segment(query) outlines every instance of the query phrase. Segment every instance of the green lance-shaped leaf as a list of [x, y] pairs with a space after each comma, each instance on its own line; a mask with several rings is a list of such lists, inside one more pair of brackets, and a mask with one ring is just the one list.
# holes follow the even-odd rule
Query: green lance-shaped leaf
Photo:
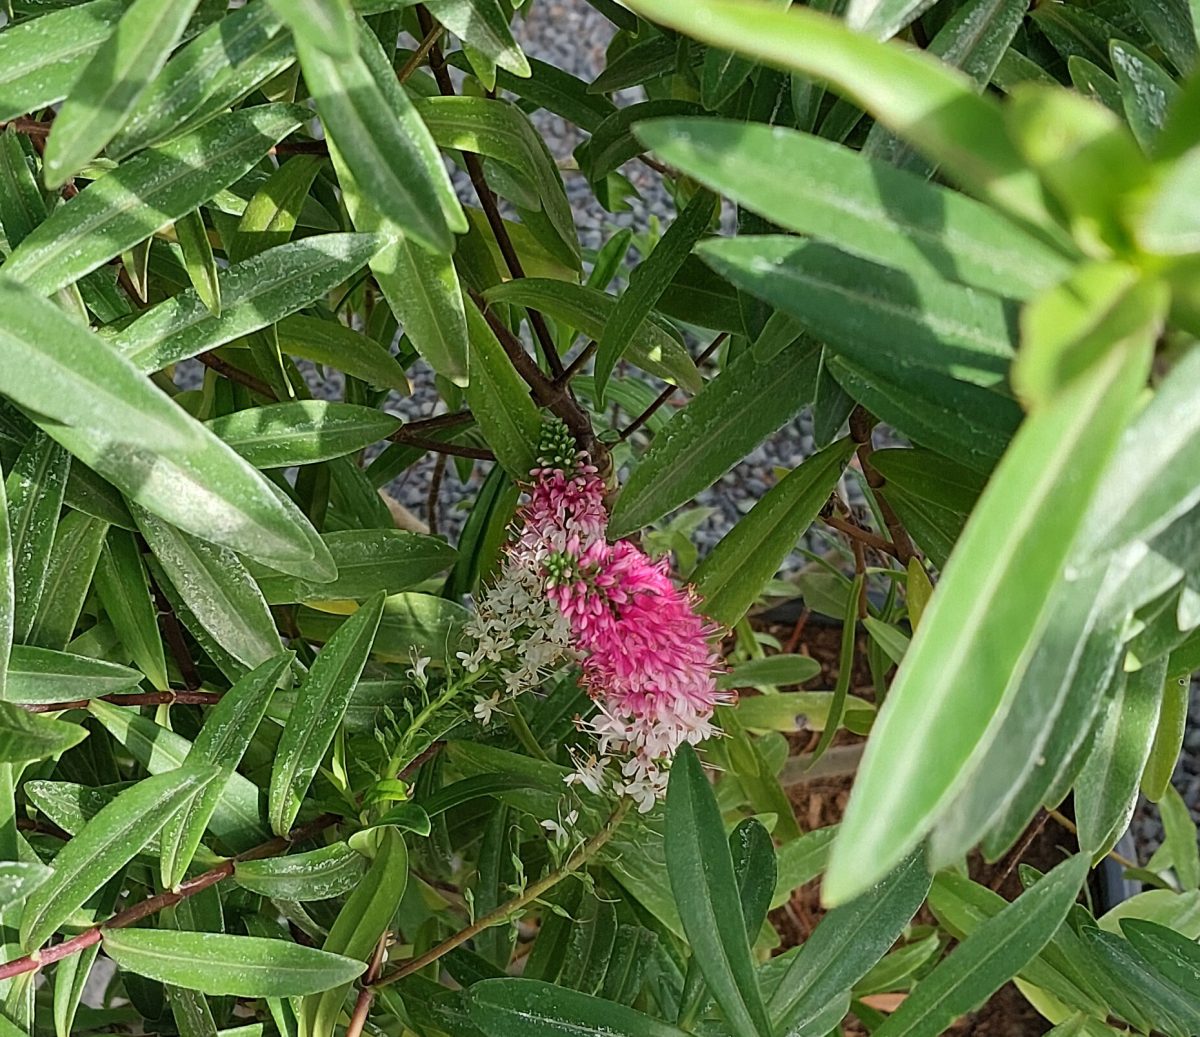
[[0, 138], [0, 208], [0, 226], [11, 252], [46, 217], [46, 208], [21, 136], [13, 125], [9, 127]]
[[252, 998], [263, 997], [292, 997], [316, 993], [351, 981], [365, 970], [364, 962], [282, 940], [218, 933], [128, 928], [106, 930], [103, 942], [104, 951], [122, 969], [166, 983], [209, 994]]
[[830, 446], [807, 459], [761, 498], [705, 558], [693, 573], [692, 579], [703, 601], [703, 612], [724, 626], [731, 626], [743, 616], [828, 500], [855, 446], [848, 438]]
[[255, 3], [231, 11], [174, 53], [160, 73], [140, 95], [135, 106], [105, 150], [107, 156], [120, 160], [136, 151], [178, 134], [182, 128], [192, 128], [229, 108], [296, 60], [290, 37], [268, 5]]
[[97, 49], [111, 33], [122, 12], [120, 0], [94, 0], [49, 13], [6, 28], [0, 35], [0, 119], [5, 121], [41, 109], [64, 98]]
[[299, 128], [307, 113], [292, 105], [274, 104], [253, 107], [222, 115], [199, 128], [134, 156], [60, 206], [15, 250], [2, 267], [5, 275], [45, 295], [73, 282], [193, 210], [252, 169], [281, 138]]
[[510, 17], [505, 5], [495, 0], [431, 0], [427, 5], [430, 12], [445, 28], [485, 56], [497, 66], [518, 77], [529, 77], [531, 73], [530, 65], [513, 35], [510, 25]]
[[1167, 660], [1165, 656], [1128, 675], [1110, 701], [1075, 787], [1075, 805], [1080, 847], [1097, 861], [1111, 849], [1127, 828], [1137, 801], [1140, 781], [1154, 740], [1166, 676]]
[[279, 639], [274, 620], [255, 582], [234, 552], [194, 537], [137, 508], [134, 515], [142, 534], [173, 585], [197, 620], [221, 647], [246, 666], [255, 667], [279, 654]]
[[[804, 683], [818, 675], [821, 669], [820, 662], [805, 655], [781, 653], [773, 656], [751, 659], [733, 666], [718, 677], [718, 686], [728, 688], [759, 687], [779, 685], [783, 686]], [[746, 699], [738, 703], [739, 710], [746, 705]]]
[[579, 269], [579, 245], [569, 202], [553, 156], [525, 113], [513, 103], [493, 98], [458, 96], [424, 98], [413, 103], [439, 147], [474, 152], [508, 166], [532, 188], [540, 205], [531, 210], [518, 203], [518, 211], [540, 242], [571, 269]]
[[9, 674], [13, 641], [15, 606], [13, 560], [8, 503], [4, 482], [0, 478], [0, 701], [12, 701], [9, 689]]
[[467, 1002], [471, 1022], [488, 1037], [637, 1037], [683, 1037], [685, 1031], [620, 1004], [537, 980], [507, 978], [483, 980], [470, 985]]
[[285, 243], [291, 236], [314, 181], [324, 162], [323, 157], [299, 155], [286, 161], [270, 174], [248, 202], [234, 233], [225, 245], [230, 262], [239, 262], [274, 245]]
[[870, 889], [849, 902], [833, 909], [823, 918], [779, 980], [768, 1002], [770, 1014], [782, 1033], [809, 1032], [814, 1023], [848, 1002], [851, 989], [883, 957], [903, 932], [929, 892], [931, 880], [921, 853], [915, 854]]
[[933, 0], [850, 0], [846, 12], [846, 22], [853, 29], [880, 40], [887, 40], [913, 21], [932, 5]]
[[217, 776], [217, 769], [190, 767], [147, 778], [124, 791], [98, 812], [92, 820], [59, 851], [53, 862], [54, 875], [28, 899], [21, 918], [20, 943], [27, 952], [37, 948], [119, 869], [125, 865], [157, 835], [170, 816]]
[[383, 613], [384, 595], [379, 592], [341, 625], [318, 655], [300, 689], [278, 744], [269, 789], [269, 812], [272, 828], [279, 834], [286, 834], [297, 815], [305, 792], [322, 761], [346, 710], [369, 653]]
[[793, 315], [832, 352], [868, 370], [925, 372], [1003, 391], [1003, 382], [1013, 358], [1017, 323], [1016, 302], [973, 288], [961, 287], [923, 268], [901, 271], [879, 266], [821, 243], [774, 235], [728, 238], [704, 243], [698, 250], [702, 258], [731, 282]]
[[1167, 121], [1169, 106], [1179, 98], [1182, 90], [1165, 69], [1143, 52], [1126, 41], [1114, 39], [1109, 43], [1109, 53], [1123, 100], [1124, 113], [1134, 135], [1144, 151], [1153, 152], [1158, 139]]
[[10, 904], [28, 896], [43, 882], [50, 876], [52, 870], [39, 862], [31, 861], [0, 861], [0, 904], [7, 909]]
[[349, 58], [355, 55], [358, 45], [354, 10], [349, 0], [267, 0], [270, 5], [304, 45], [311, 46], [338, 58]]
[[659, 433], [628, 479], [614, 507], [610, 528], [613, 536], [625, 536], [658, 519], [708, 487], [763, 440], [796, 415], [813, 396], [820, 354], [817, 345], [801, 340], [779, 354], [770, 363], [759, 363], [751, 353], [745, 353], [713, 380]]
[[[947, 65], [961, 70], [973, 80], [977, 91], [982, 91], [991, 83], [998, 67], [1007, 53], [1015, 53], [1008, 49], [1028, 10], [1019, 0], [971, 0], [957, 8], [936, 33], [926, 49]], [[864, 153], [898, 167], [923, 175], [931, 174], [935, 166], [915, 155], [911, 147], [881, 125], [873, 125], [863, 146]]]
[[[275, 327], [283, 352], [335, 368], [367, 382], [374, 387], [395, 389], [404, 394], [411, 391], [405, 371], [384, 346], [362, 333], [335, 322], [319, 318], [298, 314], [281, 319]], [[372, 264], [392, 246], [388, 246], [371, 260]]]
[[285, 856], [237, 863], [233, 878], [242, 888], [275, 899], [300, 902], [328, 899], [339, 896], [355, 888], [363, 879], [367, 866], [367, 859], [342, 841], [316, 850]]
[[27, 639], [30, 644], [55, 650], [65, 649], [72, 636], [92, 583], [96, 566], [108, 527], [106, 522], [78, 512], [68, 512], [56, 528], [54, 545], [49, 558], [46, 579], [38, 612]]
[[704, 42], [753, 57], [779, 68], [829, 82], [842, 94], [920, 150], [929, 159], [942, 165], [953, 178], [978, 196], [1062, 241], [1039, 182], [1008, 138], [998, 103], [975, 93], [975, 84], [967, 77], [909, 46], [877, 43], [826, 14], [794, 6], [784, 11], [762, 6], [749, 7], [734, 0], [698, 0], [696, 4], [680, 5], [668, 0], [634, 0], [628, 5], [644, 16], [688, 34]]
[[[70, 457], [57, 442], [42, 433], [37, 433], [27, 441], [10, 470], [5, 483], [7, 502], [7, 534], [11, 551], [7, 576], [12, 602], [12, 608], [7, 614], [10, 642], [22, 643], [26, 640], [35, 620], [42, 595], [70, 466]], [[0, 349], [3, 345], [4, 332], [0, 328]]]
[[113, 625], [123, 645], [155, 688], [166, 689], [168, 685], [163, 645], [157, 623], [157, 611], [151, 596], [147, 577], [135, 537], [125, 530], [110, 528], [101, 551], [95, 574], [95, 589], [106, 616]]
[[1089, 868], [1086, 855], [1077, 855], [1061, 863], [1016, 900], [975, 929], [954, 952], [918, 984], [900, 1006], [875, 1033], [880, 1037], [933, 1037], [942, 1033], [954, 1019], [980, 1004], [1018, 972], [1050, 941], [1074, 902]]
[[[380, 832], [374, 859], [366, 876], [345, 901], [329, 931], [323, 946], [324, 951], [362, 961], [369, 957], [381, 935], [388, 930], [407, 885], [409, 867], [407, 849], [403, 835], [396, 828], [384, 828]], [[314, 1037], [330, 1033], [344, 1002], [347, 986], [341, 986], [304, 1001], [299, 1012], [302, 1034]]]
[[1123, 934], [1148, 963], [1173, 985], [1186, 994], [1194, 994], [1200, 983], [1200, 944], [1172, 928], [1149, 920], [1126, 918], [1121, 920], [1121, 929]]
[[[780, 227], [826, 241], [851, 254], [895, 269], [937, 273], [942, 278], [1017, 298], [1026, 298], [1063, 277], [1069, 266], [1062, 256], [990, 208], [970, 198], [842, 146], [810, 135], [754, 123], [692, 118], [654, 120], [637, 124], [637, 136], [661, 159]], [[779, 175], [780, 168], [794, 171], [785, 184]]]
[[206, 422], [208, 428], [250, 463], [259, 468], [277, 468], [316, 463], [359, 451], [396, 431], [403, 424], [398, 418], [370, 407], [317, 400], [300, 400], [238, 411]]
[[221, 309], [221, 288], [218, 269], [201, 212], [199, 208], [174, 221], [175, 237], [179, 244], [184, 265], [193, 288], [208, 310], [215, 316], [219, 316]]
[[326, 534], [323, 538], [337, 567], [338, 577], [332, 582], [320, 583], [304, 580], [252, 566], [251, 571], [269, 604], [352, 599], [362, 600], [381, 590], [393, 594], [413, 587], [429, 577], [450, 567], [458, 553], [441, 538], [398, 529], [376, 530], [347, 530]]
[[8, 701], [30, 704], [40, 704], [96, 697], [135, 688], [142, 679], [142, 674], [125, 666], [99, 659], [35, 647], [13, 645], [8, 668]]
[[126, 326], [114, 340], [119, 350], [141, 371], [152, 372], [270, 325], [322, 297], [357, 272], [384, 243], [378, 236], [355, 234], [329, 234], [280, 245], [221, 271], [218, 280], [222, 305], [220, 314], [214, 314], [195, 289], [186, 290], [144, 312], [138, 319]]
[[297, 39], [297, 51], [306, 80], [328, 136], [358, 184], [378, 210], [426, 248], [445, 254], [452, 250], [452, 232], [465, 232], [467, 225], [432, 137], [399, 83], [377, 40], [364, 28], [360, 29], [359, 53], [334, 58], [307, 39]]
[[679, 750], [672, 767], [667, 796], [665, 854], [672, 890], [691, 948], [710, 991], [734, 1032], [745, 1037], [768, 1037], [772, 1031], [755, 975], [737, 884], [717, 802], [693, 748], [685, 746]]
[[610, 315], [598, 344], [595, 360], [594, 375], [598, 407], [603, 405], [605, 389], [612, 371], [636, 332], [664, 292], [668, 291], [672, 279], [712, 221], [717, 199], [709, 191], [699, 191], [683, 209], [648, 256], [631, 272], [628, 285]]
[[[1139, 333], [1117, 344], [1049, 404], [1028, 417], [983, 494], [956, 547], [877, 720], [833, 854], [823, 893], [832, 904], [851, 898], [895, 865], [931, 827], [962, 789], [997, 733], [1014, 697], [1008, 676], [1030, 649], [1046, 620], [1046, 609], [1091, 495], [1133, 408], [1144, 381], [1148, 354], [1158, 328], [1158, 311], [1150, 310]], [[1060, 490], [1063, 473], [1070, 473], [1074, 492], [1064, 497]]]
[[[139, 764], [155, 775], [167, 773], [182, 767], [193, 744], [177, 733], [130, 709], [116, 706], [100, 700], [92, 700], [88, 709]], [[262, 819], [259, 788], [238, 772], [228, 772], [222, 784], [221, 800], [209, 824], [211, 833], [233, 851], [248, 849], [264, 841], [269, 835]]]
[[[484, 294], [488, 302], [506, 302], [539, 310], [597, 340], [601, 337], [618, 303], [617, 299], [597, 289], [546, 278], [527, 277], [506, 282], [490, 289]], [[669, 323], [651, 316], [644, 320], [627, 347], [629, 358], [646, 372], [676, 383], [689, 392], [697, 393], [703, 383], [694, 363]]]
[[87, 733], [85, 729], [77, 725], [38, 716], [6, 702], [0, 702], [0, 762], [7, 764], [31, 762], [57, 755], [82, 741]]
[[48, 188], [57, 189], [98, 155], [118, 130], [146, 87], [162, 68], [200, 0], [133, 0], [108, 38], [101, 45], [73, 85], [54, 122], [46, 143], [43, 164], [44, 179]]
[[53, 304], [0, 277], [0, 391], [37, 414], [52, 437], [147, 510], [183, 530], [230, 547], [284, 571], [300, 570], [310, 578], [332, 573], [327, 551], [299, 508], [146, 379], [124, 358]]
[[[268, 707], [272, 693], [292, 662], [293, 653], [285, 652], [263, 663], [233, 685], [208, 714], [186, 758], [187, 765], [216, 765], [224, 772], [236, 770]], [[174, 889], [182, 879], [223, 794], [225, 782], [224, 775], [208, 786], [169, 820], [162, 832], [160, 866], [164, 888]]]
[[515, 480], [525, 480], [536, 463], [536, 448], [542, 425], [538, 409], [529, 396], [528, 389], [509, 360], [495, 334], [472, 300], [466, 306], [471, 356], [471, 378], [467, 388], [467, 397], [472, 413], [504, 468]]

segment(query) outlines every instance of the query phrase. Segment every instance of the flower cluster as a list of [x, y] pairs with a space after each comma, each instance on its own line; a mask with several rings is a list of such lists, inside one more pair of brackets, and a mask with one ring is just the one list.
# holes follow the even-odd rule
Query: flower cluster
[[[477, 640], [475, 651], [460, 656], [468, 670], [478, 669], [485, 661], [502, 668], [507, 694], [517, 694], [533, 685], [564, 656], [572, 653], [581, 663], [586, 688], [598, 707], [594, 716], [580, 724], [596, 735], [599, 751], [570, 777], [596, 792], [609, 784], [615, 792], [631, 795], [644, 811], [666, 790], [666, 768], [679, 744], [699, 742], [713, 734], [712, 711], [722, 699], [714, 680], [719, 660], [710, 643], [718, 628], [697, 614], [692, 592], [678, 588], [669, 577], [665, 560], [655, 562], [630, 542], [607, 543], [603, 480], [560, 426], [550, 430], [542, 446], [539, 468], [533, 471], [528, 500], [518, 512], [516, 533], [506, 552], [500, 577], [483, 595], [467, 632]], [[487, 717], [497, 703], [496, 696], [477, 705], [476, 716]], [[610, 776], [609, 765], [615, 761], [617, 774]]]

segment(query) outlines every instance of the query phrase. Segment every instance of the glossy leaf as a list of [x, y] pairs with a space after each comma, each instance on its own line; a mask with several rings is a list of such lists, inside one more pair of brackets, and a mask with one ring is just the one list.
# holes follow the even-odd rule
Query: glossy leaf
[[[407, 885], [409, 869], [408, 854], [403, 835], [394, 828], [381, 829], [374, 859], [366, 876], [347, 898], [333, 923], [323, 944], [323, 951], [362, 961], [369, 957], [381, 935], [389, 928]], [[348, 983], [303, 1002], [299, 1013], [307, 1034], [329, 1033], [344, 1003]]]
[[[918, 630], [877, 721], [834, 852], [824, 895], [833, 903], [852, 897], [911, 848], [963, 787], [987, 749], [1013, 700], [1007, 677], [1044, 624], [1046, 607], [1089, 499], [1129, 417], [1145, 375], [1146, 352], [1157, 328], [1157, 314], [1149, 311], [1141, 333], [1120, 344], [1022, 427], [972, 515]], [[1057, 492], [1063, 471], [1071, 470], [1076, 492], [1069, 500]]]
[[269, 810], [272, 827], [281, 836], [288, 831], [300, 808], [304, 794], [321, 763], [338, 727], [368, 656], [383, 612], [384, 596], [381, 592], [364, 604], [338, 630], [318, 655], [301, 687], [277, 747], [269, 791]]
[[1060, 864], [1005, 909], [979, 926], [955, 951], [917, 985], [901, 1005], [876, 1032], [881, 1037], [933, 1037], [941, 1032], [956, 1018], [981, 1003], [1023, 967], [1049, 942], [1074, 902], [1088, 870], [1088, 858], [1078, 854]]
[[754, 973], [734, 871], [716, 800], [694, 751], [687, 744], [679, 749], [672, 767], [667, 799], [666, 863], [675, 899], [694, 956], [711, 992], [735, 1033], [768, 1037], [771, 1028]]
[[899, 937], [925, 899], [932, 882], [919, 852], [874, 886], [850, 902], [833, 909], [821, 921], [778, 981], [767, 1007], [782, 1033], [806, 1032], [813, 1023], [847, 1002], [850, 989], [878, 962]]
[[1115, 844], [1127, 827], [1136, 804], [1141, 777], [1152, 745], [1161, 704], [1167, 661], [1164, 657], [1128, 675], [1109, 704], [1076, 787], [1075, 805], [1080, 847], [1098, 860]]
[[1168, 108], [1180, 95], [1180, 88], [1166, 71], [1152, 59], [1136, 47], [1123, 40], [1111, 40], [1109, 47], [1111, 61], [1124, 102], [1124, 112], [1135, 137], [1146, 152], [1153, 152], [1158, 137], [1167, 121]]
[[13, 645], [8, 668], [7, 700], [20, 703], [39, 704], [80, 699], [131, 690], [141, 681], [142, 675], [135, 670], [107, 661], [36, 647]]
[[812, 398], [818, 362], [817, 348], [803, 341], [792, 346], [769, 363], [759, 363], [752, 354], [741, 356], [715, 379], [682, 410], [673, 417], [629, 476], [614, 506], [610, 527], [612, 536], [625, 536], [656, 520], [691, 499], [794, 416]]
[[221, 647], [246, 666], [255, 667], [279, 654], [279, 637], [266, 603], [246, 568], [232, 551], [194, 537], [140, 510], [134, 514], [141, 531], [156, 558], [195, 618]]
[[60, 754], [83, 740], [88, 732], [76, 725], [31, 714], [20, 708], [6, 703], [0, 703], [0, 762], [7, 764], [16, 764], [36, 761]]
[[264, 105], [222, 115], [199, 128], [131, 158], [62, 205], [18, 247], [2, 266], [5, 276], [45, 295], [73, 282], [187, 213], [248, 172], [279, 140], [300, 126], [304, 111], [288, 105]]
[[350, 404], [313, 400], [304, 400], [243, 410], [207, 422], [209, 429], [247, 461], [259, 468], [279, 468], [316, 463], [359, 451], [396, 431], [403, 424], [399, 419], [375, 409]]
[[530, 398], [527, 387], [506, 355], [494, 332], [473, 302], [469, 302], [466, 309], [472, 374], [466, 395], [473, 414], [500, 462], [511, 477], [523, 481], [536, 465], [536, 452], [543, 422], [537, 408]]
[[65, 97], [97, 49], [111, 33], [122, 12], [122, 5], [116, 0], [94, 0], [64, 9], [50, 11], [21, 24], [8, 26], [0, 35], [0, 120], [6, 120], [46, 107]]
[[269, 4], [289, 26], [303, 44], [317, 48], [337, 58], [351, 58], [355, 55], [357, 40], [353, 8], [349, 0], [268, 0]]
[[157, 622], [157, 614], [136, 540], [132, 534], [120, 529], [109, 529], [102, 547], [95, 574], [95, 586], [97, 595], [106, 615], [135, 663], [149, 679], [154, 688], [165, 689], [168, 685], [164, 650]]
[[350, 530], [327, 534], [324, 539], [338, 570], [337, 579], [327, 583], [312, 582], [254, 567], [250, 568], [268, 604], [349, 599], [361, 600], [382, 589], [390, 594], [405, 590], [450, 567], [457, 553], [442, 539], [408, 531], [392, 530]]
[[467, 230], [462, 213], [433, 140], [372, 34], [359, 30], [358, 54], [331, 55], [310, 38], [296, 39], [300, 63], [327, 134], [358, 185], [379, 211], [425, 248], [443, 254], [452, 250], [452, 233]]
[[184, 291], [150, 309], [124, 328], [113, 341], [122, 354], [143, 372], [151, 372], [233, 340], [277, 321], [327, 294], [363, 266], [382, 244], [380, 238], [366, 234], [318, 235], [296, 242], [280, 245], [222, 271], [218, 276], [222, 305], [220, 314], [214, 314], [194, 289]]
[[787, 685], [804, 683], [818, 675], [821, 669], [820, 662], [806, 655], [788, 654], [780, 654], [746, 661], [733, 666], [728, 672], [718, 677], [718, 687], [760, 687], [766, 685]]
[[692, 581], [703, 602], [704, 613], [725, 626], [732, 626], [745, 614], [829, 499], [854, 448], [853, 441], [846, 439], [808, 458], [770, 490], [734, 527], [705, 558], [693, 573]]
[[794, 237], [739, 237], [706, 243], [698, 248], [702, 258], [736, 285], [790, 313], [833, 352], [868, 370], [894, 368], [902, 357], [904, 369], [918, 373], [926, 371], [981, 386], [1001, 388], [1014, 352], [1017, 311], [1013, 302], [972, 288], [960, 287], [921, 270], [895, 271], [853, 257], [825, 245], [804, 242]]
[[[25, 642], [34, 622], [42, 596], [51, 552], [62, 506], [71, 459], [59, 444], [44, 434], [36, 433], [26, 444], [12, 466], [5, 481], [7, 538], [10, 548], [6, 579], [8, 594], [12, 601], [12, 610], [7, 613], [8, 642]], [[0, 325], [0, 340], [5, 335]]]
[[136, 928], [106, 930], [103, 943], [105, 952], [122, 969], [163, 982], [206, 993], [248, 997], [289, 997], [315, 993], [352, 980], [364, 971], [365, 963], [287, 941], [218, 933]]
[[[293, 659], [292, 653], [283, 653], [261, 664], [232, 686], [208, 714], [187, 755], [185, 765], [213, 765], [227, 772], [237, 769], [265, 713], [276, 685], [287, 671]], [[160, 867], [164, 888], [174, 889], [182, 879], [221, 800], [225, 785], [224, 774], [203, 790], [168, 821], [162, 832]]]
[[[902, 270], [909, 270], [1023, 299], [1063, 276], [1068, 266], [1060, 255], [989, 208], [965, 196], [817, 137], [752, 123], [692, 118], [638, 123], [637, 135], [658, 157], [783, 228], [815, 237], [864, 259]], [[797, 173], [784, 184], [778, 170], [791, 169]]]
[[318, 849], [277, 858], [240, 862], [235, 867], [234, 880], [242, 887], [258, 894], [276, 899], [299, 902], [328, 899], [342, 895], [359, 885], [367, 868], [367, 860], [343, 841]]
[[485, 980], [470, 986], [467, 1001], [471, 1021], [490, 1037], [628, 1037], [679, 1037], [684, 1031], [623, 1005], [536, 980], [506, 978]]
[[529, 77], [531, 73], [530, 64], [515, 40], [509, 25], [509, 18], [506, 7], [497, 0], [431, 0], [427, 5], [430, 12], [445, 28], [502, 68], [517, 77]]
[[111, 36], [105, 40], [83, 69], [54, 120], [53, 128], [46, 142], [43, 164], [46, 187], [57, 189], [100, 152], [116, 132], [146, 86], [161, 69], [200, 0], [134, 0], [122, 15]]
[[56, 528], [54, 545], [48, 560], [46, 578], [37, 615], [26, 639], [32, 645], [57, 650], [65, 649], [78, 620], [90, 589], [107, 528], [107, 523], [78, 512], [72, 512], [65, 516]]
[[636, 332], [664, 292], [668, 291], [671, 281], [696, 243], [712, 221], [716, 198], [709, 192], [699, 191], [683, 209], [648, 256], [631, 272], [628, 285], [610, 314], [598, 343], [594, 364], [594, 375], [598, 406], [602, 406], [607, 383], [612, 371]]
[[230, 12], [173, 54], [159, 74], [149, 83], [107, 147], [106, 155], [119, 159], [174, 135], [181, 126], [191, 128], [221, 113], [295, 60], [291, 40], [278, 18], [267, 4], [251, 4]]
[[[182, 767], [191, 749], [191, 742], [180, 735], [129, 709], [116, 706], [94, 699], [89, 705], [89, 710], [138, 763], [154, 775], [165, 774]], [[260, 807], [260, 789], [235, 770], [224, 778], [220, 803], [213, 815], [209, 827], [215, 837], [235, 851], [248, 849], [264, 841], [269, 836]]]
[[216, 768], [186, 768], [143, 779], [123, 792], [95, 815], [80, 832], [65, 844], [55, 857], [53, 875], [27, 901], [21, 917], [20, 943], [28, 951], [37, 948], [119, 869], [152, 840], [171, 816], [217, 776]]
[[999, 107], [991, 99], [977, 96], [972, 81], [933, 58], [908, 47], [876, 43], [823, 13], [794, 6], [785, 11], [764, 7], [749, 7], [731, 0], [704, 0], [683, 6], [664, 0], [637, 0], [629, 5], [643, 15], [716, 46], [733, 49], [779, 68], [824, 80], [936, 162], [972, 192], [1034, 226], [1053, 227], [1041, 189], [1004, 132]]
[[[285, 317], [274, 326], [283, 352], [340, 370], [375, 387], [395, 389], [403, 394], [411, 390], [403, 369], [385, 348], [365, 335], [339, 323], [300, 314]], [[373, 264], [390, 250], [389, 246], [370, 260]]]

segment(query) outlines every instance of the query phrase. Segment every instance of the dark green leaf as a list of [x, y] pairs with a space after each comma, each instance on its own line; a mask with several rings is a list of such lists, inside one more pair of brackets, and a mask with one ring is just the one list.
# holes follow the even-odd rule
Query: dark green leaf
[[772, 1032], [754, 972], [733, 866], [716, 799], [691, 745], [683, 745], [677, 753], [671, 771], [667, 797], [666, 864], [676, 902], [694, 956], [712, 994], [736, 1034], [768, 1037]]
[[19, 246], [3, 265], [4, 274], [45, 295], [73, 282], [187, 213], [248, 172], [279, 140], [300, 126], [304, 111], [288, 105], [265, 105], [229, 113], [159, 146], [136, 155], [62, 205]]
[[759, 363], [752, 354], [745, 354], [727, 368], [670, 421], [635, 468], [618, 497], [610, 525], [612, 536], [625, 536], [658, 519], [694, 497], [800, 411], [812, 396], [818, 360], [817, 347], [799, 342], [768, 363]]
[[715, 197], [707, 191], [698, 191], [672, 224], [648, 256], [630, 273], [629, 284], [610, 314], [599, 342], [594, 361], [594, 374], [598, 407], [603, 405], [606, 386], [613, 369], [643, 322], [664, 292], [669, 290], [670, 282], [693, 247], [710, 225], [714, 212]]
[[354, 58], [358, 43], [353, 8], [349, 0], [267, 0], [270, 5], [295, 33], [301, 45], [313, 47], [340, 59]]
[[356, 452], [387, 437], [403, 423], [393, 416], [369, 407], [315, 400], [304, 400], [242, 410], [207, 422], [209, 429], [250, 463], [259, 468], [279, 468], [314, 463]]
[[[1068, 268], [1064, 258], [992, 210], [967, 197], [820, 138], [775, 127], [710, 119], [665, 119], [637, 124], [638, 135], [660, 158], [781, 227], [824, 240], [842, 250], [883, 265], [983, 288], [991, 292], [1025, 298], [1060, 278]], [[780, 178], [781, 168], [798, 172], [793, 178]]]
[[1018, 972], [1049, 942], [1073, 903], [1089, 868], [1086, 855], [1076, 855], [1059, 865], [1005, 909], [979, 926], [954, 952], [917, 985], [901, 1005], [875, 1033], [880, 1037], [936, 1037], [957, 1017], [984, 1002], [999, 987]]
[[117, 0], [94, 0], [47, 13], [18, 25], [10, 25], [0, 33], [0, 120], [7, 120], [48, 106], [64, 98], [98, 48], [111, 33], [122, 12], [122, 4]]
[[535, 980], [505, 978], [480, 981], [472, 985], [466, 998], [471, 1019], [488, 1037], [681, 1037], [684, 1031], [622, 1005]]
[[34, 647], [14, 645], [8, 667], [7, 700], [20, 703], [39, 704], [87, 698], [134, 689], [143, 676], [135, 670], [108, 661]]
[[343, 841], [319, 849], [277, 858], [240, 862], [235, 866], [234, 881], [248, 890], [271, 898], [289, 901], [323, 900], [342, 895], [359, 885], [366, 871], [367, 860]]
[[[291, 653], [283, 653], [263, 663], [233, 685], [208, 714], [188, 753], [185, 765], [213, 765], [227, 773], [237, 769], [265, 713], [274, 689], [289, 667], [294, 657]], [[224, 773], [170, 819], [162, 831], [160, 866], [164, 888], [174, 889], [182, 879], [224, 794], [225, 778]]]
[[84, 729], [76, 725], [31, 714], [17, 706], [0, 701], [0, 760], [5, 764], [17, 764], [36, 761], [60, 754], [83, 740], [87, 733]]
[[37, 948], [98, 889], [155, 837], [170, 816], [217, 776], [216, 768], [186, 768], [147, 778], [125, 790], [99, 812], [81, 831], [65, 844], [55, 857], [53, 876], [28, 899], [21, 917], [20, 943], [28, 952]]
[[361, 189], [379, 211], [425, 248], [444, 254], [452, 251], [452, 232], [466, 231], [466, 223], [431, 135], [398, 81], [376, 38], [360, 26], [359, 53], [333, 57], [311, 39], [297, 39], [297, 54], [327, 135]]
[[43, 169], [47, 187], [57, 189], [98, 155], [113, 137], [151, 79], [161, 70], [197, 5], [199, 0], [134, 0], [122, 15], [113, 33], [101, 45], [77, 78], [57, 115], [45, 146]]
[[79, 512], [69, 512], [57, 526], [53, 548], [49, 557], [45, 582], [37, 616], [26, 637], [29, 644], [54, 650], [65, 649], [73, 634], [91, 585], [108, 524]]
[[168, 683], [163, 646], [157, 623], [157, 611], [151, 597], [148, 581], [135, 537], [124, 529], [109, 529], [100, 556], [95, 574], [95, 589], [105, 613], [135, 663], [149, 679], [154, 688], [165, 689]]
[[702, 611], [723, 626], [732, 626], [746, 613], [829, 499], [854, 448], [853, 441], [845, 439], [808, 458], [770, 490], [734, 527], [703, 560], [693, 574], [692, 580], [703, 601]]
[[166, 983], [211, 994], [223, 994], [241, 997], [289, 997], [315, 993], [353, 980], [365, 970], [364, 962], [282, 940], [217, 933], [128, 928], [106, 930], [103, 943], [105, 952], [120, 968]]
[[338, 630], [318, 655], [301, 687], [276, 750], [269, 791], [269, 811], [273, 830], [282, 835], [289, 830], [300, 808], [304, 794], [329, 748], [369, 654], [383, 613], [384, 595], [380, 592], [363, 605]]

